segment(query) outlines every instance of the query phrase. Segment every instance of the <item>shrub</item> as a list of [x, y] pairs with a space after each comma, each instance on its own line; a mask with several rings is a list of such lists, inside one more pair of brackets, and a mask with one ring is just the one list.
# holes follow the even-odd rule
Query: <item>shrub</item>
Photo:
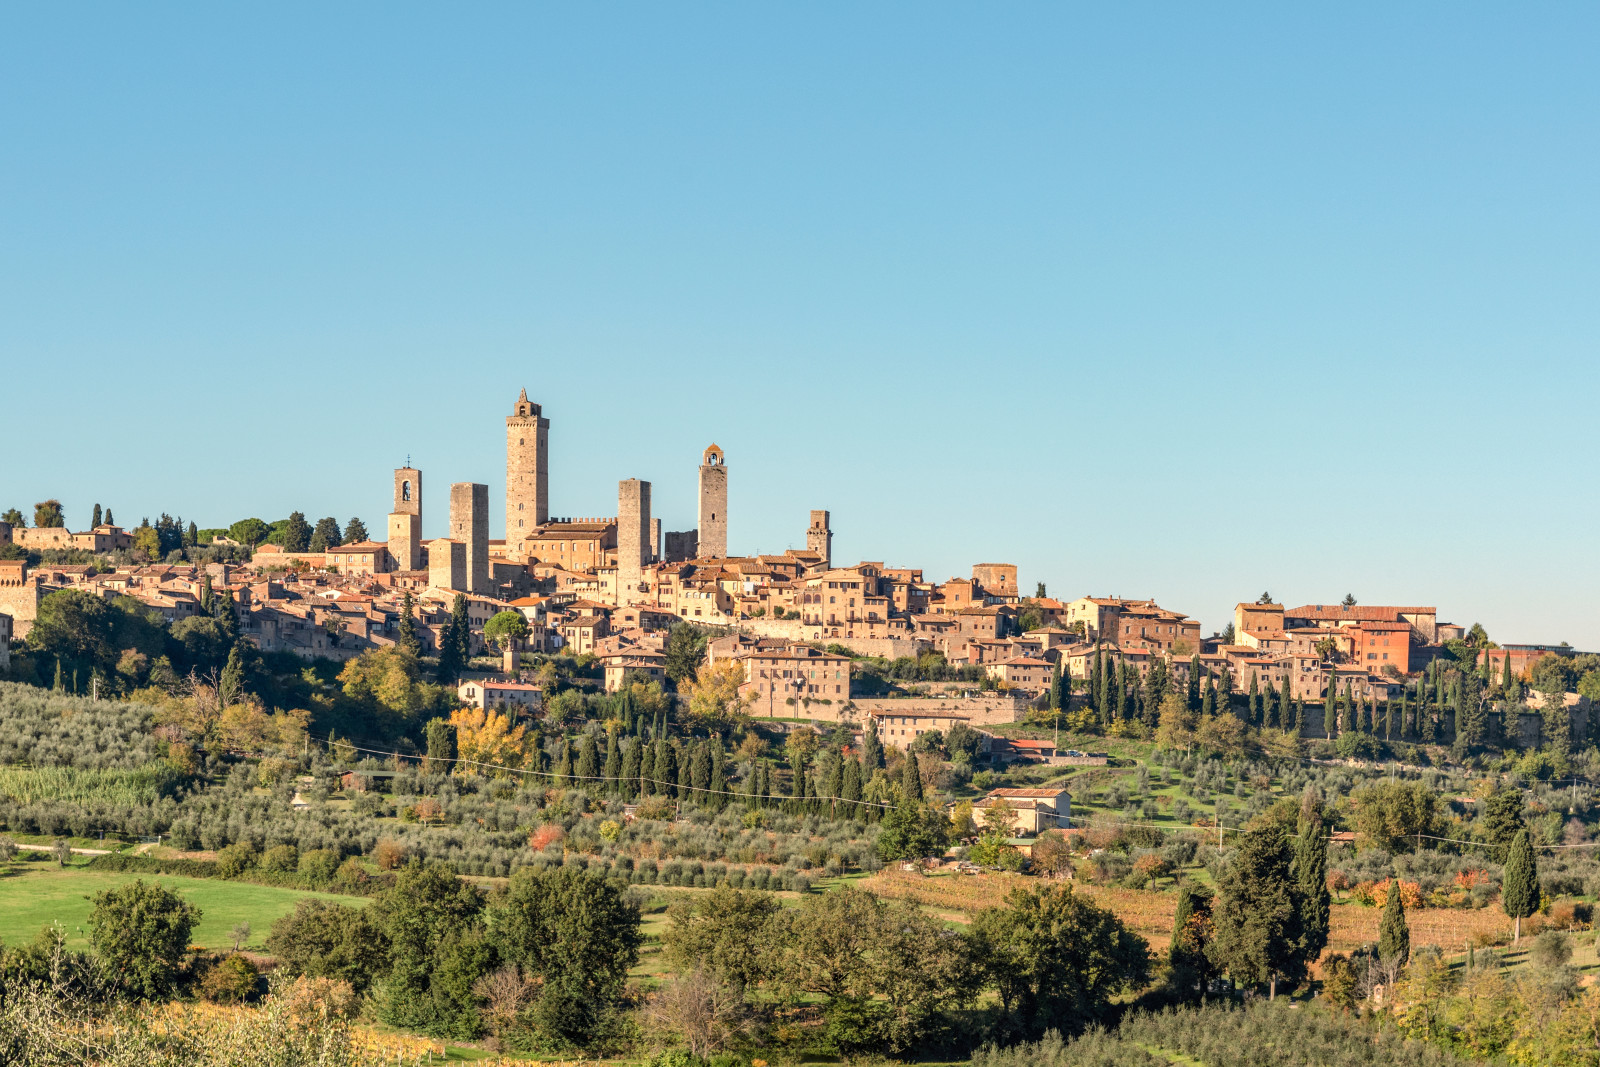
[[403, 864], [407, 857], [407, 850], [401, 843], [391, 838], [385, 838], [377, 843], [373, 850], [372, 857], [374, 861], [381, 870], [395, 870]]
[[217, 873], [224, 878], [235, 878], [257, 865], [258, 855], [253, 845], [247, 841], [241, 841], [227, 846], [219, 851], [217, 857]]
[[204, 998], [215, 1003], [232, 1005], [255, 999], [261, 984], [259, 972], [255, 965], [241, 955], [233, 954], [223, 958], [208, 969], [200, 982], [200, 992]]
[[262, 871], [280, 874], [295, 872], [299, 865], [299, 851], [294, 845], [285, 844], [270, 848], [262, 856], [258, 864]]
[[314, 849], [300, 855], [298, 867], [299, 871], [314, 885], [325, 885], [335, 880], [340, 868], [340, 856], [338, 852], [326, 849]]

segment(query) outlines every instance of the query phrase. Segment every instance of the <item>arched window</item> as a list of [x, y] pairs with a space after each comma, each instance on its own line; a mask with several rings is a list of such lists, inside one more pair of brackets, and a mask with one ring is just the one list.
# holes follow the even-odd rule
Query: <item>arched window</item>
[[407, 480], [402, 480], [402, 501], [411, 501], [411, 483]]

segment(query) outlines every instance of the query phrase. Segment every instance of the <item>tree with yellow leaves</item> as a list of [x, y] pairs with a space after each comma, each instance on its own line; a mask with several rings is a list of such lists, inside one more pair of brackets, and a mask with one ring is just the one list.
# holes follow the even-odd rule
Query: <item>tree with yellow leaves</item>
[[738, 690], [745, 680], [745, 670], [742, 664], [733, 660], [724, 660], [714, 664], [700, 665], [694, 679], [683, 683], [689, 698], [688, 715], [698, 723], [713, 728], [725, 728], [736, 724], [745, 718], [745, 711], [753, 697], [742, 696]]
[[[455, 729], [459, 766], [464, 771], [476, 774], [490, 772], [503, 777], [507, 772], [494, 767], [514, 768], [522, 766], [525, 755], [525, 726], [512, 724], [510, 716], [493, 711], [475, 707], [465, 707], [452, 712], [449, 722]], [[479, 764], [489, 764], [493, 767], [484, 767]]]

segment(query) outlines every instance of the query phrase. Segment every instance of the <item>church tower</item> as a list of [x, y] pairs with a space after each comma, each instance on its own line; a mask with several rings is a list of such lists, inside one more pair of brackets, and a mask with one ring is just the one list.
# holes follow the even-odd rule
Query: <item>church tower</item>
[[714, 443], [705, 450], [699, 472], [698, 543], [696, 554], [698, 558], [726, 558], [728, 554], [727, 517], [728, 490], [725, 457], [721, 449]]
[[548, 420], [542, 417], [540, 405], [529, 401], [524, 387], [515, 405], [513, 415], [507, 417], [506, 551], [513, 558], [520, 558], [523, 538], [533, 533], [536, 527], [548, 522]]
[[414, 571], [422, 568], [421, 507], [421, 471], [410, 466], [394, 470], [394, 510], [389, 514], [387, 547], [397, 570]]

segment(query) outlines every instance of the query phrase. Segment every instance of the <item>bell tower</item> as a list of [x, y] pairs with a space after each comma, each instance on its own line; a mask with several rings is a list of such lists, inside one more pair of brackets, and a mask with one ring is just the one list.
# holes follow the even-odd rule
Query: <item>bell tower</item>
[[542, 416], [540, 405], [529, 401], [525, 387], [514, 405], [513, 415], [506, 418], [507, 442], [506, 515], [506, 550], [509, 557], [521, 559], [523, 539], [548, 520], [548, 420]]
[[409, 466], [394, 470], [393, 510], [388, 517], [388, 531], [387, 548], [397, 570], [414, 571], [423, 568], [421, 533], [422, 512], [421, 481], [421, 470]]
[[699, 472], [698, 537], [697, 558], [726, 558], [728, 553], [727, 482], [727, 470], [724, 453], [714, 442], [705, 450]]

